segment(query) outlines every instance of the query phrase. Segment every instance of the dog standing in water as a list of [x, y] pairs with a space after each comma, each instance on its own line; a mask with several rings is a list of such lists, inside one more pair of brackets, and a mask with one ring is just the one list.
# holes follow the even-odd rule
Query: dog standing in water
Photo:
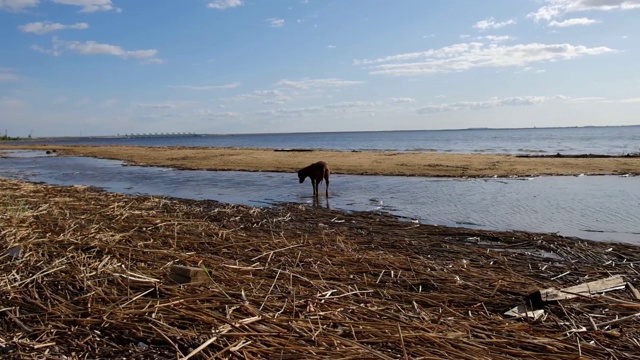
[[323, 161], [319, 161], [308, 166], [298, 171], [299, 183], [303, 183], [307, 176], [312, 180], [313, 191], [314, 197], [318, 197], [318, 190], [319, 184], [324, 178], [326, 185], [326, 196], [328, 197], [329, 178], [330, 174], [330, 170], [327, 164]]

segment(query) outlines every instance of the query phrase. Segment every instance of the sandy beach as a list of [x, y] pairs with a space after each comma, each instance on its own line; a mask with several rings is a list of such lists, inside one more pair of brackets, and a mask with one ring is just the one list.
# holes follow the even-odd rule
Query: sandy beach
[[31, 149], [40, 151], [55, 150], [59, 156], [87, 156], [108, 159], [122, 160], [132, 165], [173, 167], [183, 169], [259, 171], [293, 172], [313, 162], [321, 160], [328, 162], [333, 172], [341, 174], [443, 177], [520, 177], [550, 175], [618, 175], [625, 174], [640, 175], [640, 157], [611, 157], [599, 158], [577, 157], [559, 157], [527, 158], [507, 155], [465, 154], [378, 152], [302, 151], [278, 151], [272, 149], [164, 147], [112, 146], [58, 146], [34, 145], [12, 145], [0, 144], [0, 149]]

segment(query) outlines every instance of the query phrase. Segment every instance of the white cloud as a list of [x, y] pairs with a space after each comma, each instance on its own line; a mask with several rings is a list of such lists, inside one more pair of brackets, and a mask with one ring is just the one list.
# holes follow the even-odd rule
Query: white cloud
[[490, 18], [478, 22], [472, 27], [478, 29], [481, 31], [483, 31], [491, 29], [497, 29], [510, 25], [516, 24], [516, 21], [512, 19], [502, 22], [495, 22], [495, 18]]
[[[351, 114], [360, 114], [391, 110], [391, 108], [386, 109], [381, 106], [388, 106], [388, 102], [358, 101], [346, 101], [342, 102], [332, 103], [320, 106], [316, 106], [292, 108], [280, 108], [255, 112], [255, 114], [262, 116], [279, 118], [288, 117], [307, 117], [315, 115], [347, 116]], [[402, 98], [399, 102], [410, 102], [414, 99]]]
[[183, 85], [167, 86], [170, 88], [184, 89], [198, 91], [204, 91], [218, 89], [232, 89], [240, 87], [242, 84], [239, 82], [234, 82], [232, 83], [220, 85], [207, 85], [203, 86], [191, 85]]
[[242, 114], [235, 112], [219, 112], [206, 109], [199, 109], [192, 112], [196, 115], [200, 116], [218, 118], [237, 119], [242, 117]]
[[36, 45], [32, 45], [30, 48], [33, 50], [49, 55], [54, 56], [58, 56], [62, 53], [54, 46], [54, 47], [50, 49], [46, 49], [40, 46]]
[[207, 7], [215, 9], [222, 10], [229, 8], [233, 8], [235, 7], [242, 6], [244, 2], [243, 0], [216, 0], [209, 3], [208, 3]]
[[345, 102], [335, 103], [327, 105], [326, 106], [327, 109], [344, 109], [353, 108], [368, 107], [372, 107], [376, 105], [376, 103], [368, 101], [352, 101], [350, 102]]
[[5, 10], [14, 12], [18, 12], [23, 11], [27, 8], [31, 7], [35, 7], [39, 4], [39, 0], [0, 0], [0, 10]]
[[253, 95], [259, 97], [282, 96], [283, 94], [281, 91], [277, 90], [257, 90], [255, 91], [254, 91]]
[[278, 105], [286, 103], [292, 101], [293, 99], [287, 96], [280, 96], [278, 97], [264, 100], [260, 101], [261, 104], [268, 105]]
[[337, 79], [333, 78], [327, 79], [307, 79], [303, 80], [295, 81], [284, 79], [275, 84], [277, 86], [287, 87], [299, 90], [304, 90], [318, 88], [330, 88], [343, 87], [357, 85], [363, 83], [362, 81], [354, 81]]
[[79, 30], [88, 29], [89, 25], [86, 23], [78, 23], [70, 25], [66, 25], [58, 23], [46, 22], [34, 22], [17, 27], [23, 32], [34, 33], [40, 35], [48, 33], [54, 31], [68, 29], [75, 29]]
[[[81, 7], [80, 12], [90, 13], [100, 11], [114, 11], [119, 12], [123, 10], [113, 6], [112, 0], [49, 0], [57, 4], [77, 6]], [[23, 11], [28, 8], [37, 6], [40, 4], [40, 0], [0, 0], [0, 10], [14, 11], [15, 12]]]
[[554, 20], [550, 22], [549, 22], [548, 26], [553, 27], [568, 27], [582, 25], [590, 25], [598, 22], [597, 20], [586, 18], [582, 17], [584, 18], [576, 18], [568, 19], [561, 21]]
[[618, 102], [623, 103], [640, 103], [640, 97], [636, 97], [638, 98], [631, 98], [619, 99]]
[[615, 104], [636, 103], [640, 103], [640, 97], [632, 98], [623, 98], [613, 99], [601, 97], [581, 97], [583, 98], [578, 98], [566, 99], [571, 102], [576, 103], [606, 103], [611, 104], [611, 103]]
[[140, 108], [150, 110], [162, 110], [173, 109], [177, 107], [178, 107], [178, 105], [173, 103], [153, 103], [151, 104], [138, 104], [137, 106]]
[[85, 55], [111, 55], [126, 58], [132, 57], [135, 58], [149, 58], [153, 57], [157, 54], [157, 50], [153, 49], [143, 50], [125, 50], [121, 47], [116, 45], [99, 43], [92, 41], [81, 42], [75, 41], [64, 41], [64, 47], [77, 53]]
[[398, 98], [391, 98], [390, 97], [389, 102], [394, 104], [403, 103], [411, 103], [416, 101], [415, 99], [406, 97], [402, 97]]
[[419, 58], [440, 57], [452, 57], [469, 51], [473, 48], [479, 48], [485, 45], [481, 43], [460, 43], [444, 47], [436, 50], [432, 49], [426, 51], [409, 53], [398, 54], [376, 59], [372, 59], [354, 60], [354, 65], [367, 65], [390, 62], [411, 60]]
[[488, 36], [483, 36], [476, 38], [479, 40], [487, 40], [491, 42], [497, 43], [498, 42], [503, 42], [512, 40], [516, 39], [513, 37], [508, 35], [500, 36], [490, 35], [486, 35]]
[[219, 100], [226, 101], [237, 102], [252, 99], [261, 99], [260, 102], [262, 104], [280, 104], [291, 101], [292, 99], [279, 90], [258, 90], [247, 94], [242, 94], [229, 98], [224, 98]]
[[264, 21], [268, 22], [270, 27], [275, 27], [277, 28], [282, 27], [285, 25], [285, 21], [284, 19], [274, 18], [269, 18]]
[[562, 16], [565, 14], [570, 13], [588, 11], [601, 11], [624, 10], [640, 9], [640, 0], [546, 0], [547, 5], [540, 8], [535, 12], [527, 15], [527, 17], [532, 18], [537, 22], [543, 20], [549, 21]]
[[490, 67], [518, 67], [527, 66], [534, 63], [566, 60], [588, 55], [599, 55], [616, 51], [606, 47], [597, 47], [591, 48], [579, 45], [563, 44], [543, 44], [537, 43], [508, 46], [500, 46], [496, 44], [487, 45], [482, 43], [473, 42], [457, 44], [438, 49], [432, 49], [427, 51], [394, 55], [382, 58], [370, 60], [366, 59], [353, 61], [355, 65], [369, 65], [370, 74], [401, 76], [411, 76], [440, 73], [464, 71], [475, 68]]
[[261, 116], [274, 117], [291, 117], [289, 116], [298, 117], [307, 117], [318, 113], [322, 111], [322, 108], [318, 107], [307, 107], [303, 108], [282, 108], [269, 110], [259, 111], [254, 114]]
[[478, 102], [462, 102], [448, 103], [428, 106], [417, 109], [418, 114], [430, 114], [453, 111], [466, 110], [476, 110], [502, 107], [525, 106], [535, 105], [543, 103], [553, 98], [541, 96], [521, 96], [523, 97], [493, 98], [486, 101]]
[[53, 41], [53, 46], [51, 49], [47, 49], [34, 45], [30, 48], [34, 50], [55, 56], [59, 56], [66, 50], [74, 52], [83, 55], [106, 55], [117, 56], [126, 59], [130, 58], [141, 59], [145, 59], [146, 62], [156, 63], [160, 63], [163, 61], [155, 57], [158, 51], [156, 49], [134, 50], [126, 50], [121, 47], [116, 45], [99, 43], [92, 41], [81, 42], [77, 41], [69, 41], [61, 40], [54, 36]]
[[120, 12], [121, 9], [114, 7], [111, 0], [50, 0], [55, 3], [67, 5], [78, 6], [82, 8], [79, 12], [84, 12], [89, 13], [101, 11], [113, 11]]

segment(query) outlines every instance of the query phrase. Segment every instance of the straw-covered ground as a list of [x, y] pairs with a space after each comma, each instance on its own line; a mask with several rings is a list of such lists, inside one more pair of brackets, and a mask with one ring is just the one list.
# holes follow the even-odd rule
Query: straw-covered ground
[[0, 149], [33, 149], [43, 151], [56, 150], [56, 154], [64, 156], [87, 156], [101, 158], [122, 160], [132, 165], [153, 166], [164, 166], [182, 169], [259, 171], [293, 172], [315, 161], [324, 160], [330, 165], [332, 172], [342, 174], [457, 177], [498, 177], [556, 175], [576, 175], [583, 174], [598, 175], [623, 174], [640, 175], [640, 154], [628, 154], [617, 156], [580, 156], [521, 157], [510, 155], [430, 153], [426, 152], [389, 152], [377, 151], [355, 152], [318, 150], [308, 151], [276, 151], [280, 149], [258, 149], [203, 147], [153, 147], [131, 146], [68, 146], [32, 145], [16, 143], [14, 144], [0, 144]]
[[[490, 232], [421, 225], [374, 213], [347, 213], [300, 205], [285, 205], [274, 208], [255, 208], [217, 203], [108, 193], [85, 187], [59, 187], [0, 179], [0, 352], [5, 359], [129, 359], [134, 358], [261, 359], [640, 359], [640, 295], [633, 292], [640, 282], [635, 266], [640, 265], [640, 252], [636, 246], [567, 239], [553, 235], [515, 232]], [[596, 296], [583, 295], [558, 302], [528, 303], [545, 312], [538, 320], [503, 315], [536, 290], [552, 287], [562, 288], [612, 276], [622, 275], [627, 287]], [[193, 272], [206, 275], [200, 284], [177, 284], [170, 277], [177, 265], [193, 267]]]

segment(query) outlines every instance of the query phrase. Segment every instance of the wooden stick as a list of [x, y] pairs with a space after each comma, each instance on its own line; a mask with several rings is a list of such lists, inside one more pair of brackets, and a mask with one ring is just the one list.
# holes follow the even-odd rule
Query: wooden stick
[[22, 329], [25, 333], [29, 333], [33, 330], [29, 328], [10, 312], [8, 311], [4, 311], [5, 314]]
[[631, 291], [633, 295], [636, 300], [640, 300], [640, 292], [629, 282], [626, 283], [626, 284], [629, 288]]
[[400, 340], [403, 353], [403, 358], [404, 360], [408, 360], [409, 358], [406, 350], [401, 328], [399, 323], [397, 323], [397, 326]]
[[253, 261], [254, 261], [266, 255], [272, 255], [273, 253], [282, 251], [293, 248], [303, 246], [306, 244], [297, 244], [295, 245], [294, 245], [279, 249], [266, 252], [262, 254], [251, 259]]
[[191, 352], [186, 356], [180, 359], [182, 360], [186, 360], [198, 354], [212, 343], [217, 340], [219, 336], [229, 331], [232, 327], [228, 326], [217, 334], [213, 336], [213, 337], [206, 341]]
[[627, 316], [617, 319], [597, 324], [598, 328], [602, 328], [610, 325], [617, 324], [630, 320], [632, 320], [640, 316], [640, 312], [635, 314]]

